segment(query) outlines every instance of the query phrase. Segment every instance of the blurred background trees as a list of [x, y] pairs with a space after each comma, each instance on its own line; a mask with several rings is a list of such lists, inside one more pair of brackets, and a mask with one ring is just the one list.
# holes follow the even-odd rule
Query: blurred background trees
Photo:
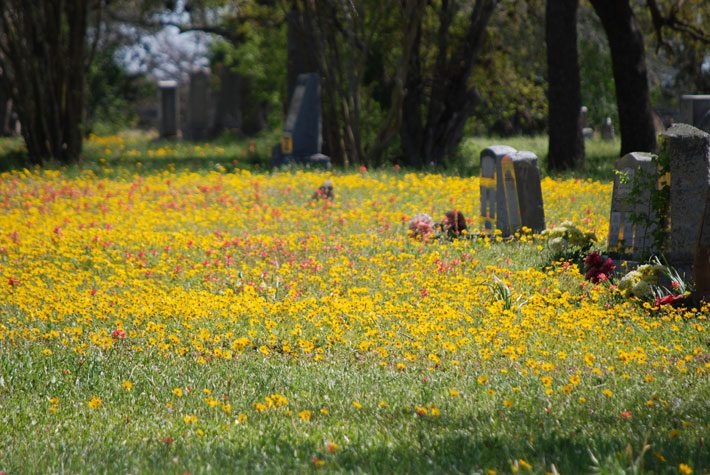
[[[552, 168], [573, 168], [583, 164], [583, 143], [577, 135], [577, 122], [567, 118], [555, 121], [555, 100], [574, 112], [578, 103], [589, 107], [588, 124], [596, 129], [609, 116], [622, 135], [622, 152], [655, 145], [654, 120], [677, 107], [680, 94], [710, 92], [710, 61], [707, 32], [710, 4], [702, 0], [560, 0], [401, 0], [46, 0], [34, 2], [1, 0], [0, 57], [2, 90], [13, 98], [29, 153], [37, 164], [52, 158], [68, 163], [81, 155], [81, 137], [90, 132], [106, 133], [142, 125], [140, 111], [157, 98], [156, 80], [170, 78], [185, 82], [192, 69], [209, 67], [217, 78], [239, 78], [243, 127], [237, 132], [249, 135], [280, 128], [297, 73], [315, 71], [321, 74], [325, 151], [339, 164], [378, 164], [393, 162], [414, 167], [451, 164], [461, 138], [470, 134], [502, 136], [550, 132]], [[551, 35], [547, 6], [553, 3], [559, 6], [576, 5], [576, 22], [562, 16], [563, 25], [576, 32], [576, 65], [570, 55], [559, 56], [560, 40]], [[555, 73], [579, 70], [578, 100], [566, 101], [555, 88]], [[565, 130], [561, 135], [566, 141], [553, 153], [555, 123]]]

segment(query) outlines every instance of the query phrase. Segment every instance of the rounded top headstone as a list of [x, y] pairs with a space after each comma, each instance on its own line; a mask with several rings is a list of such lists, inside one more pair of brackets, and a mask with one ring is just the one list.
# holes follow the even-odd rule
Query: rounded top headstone
[[699, 137], [703, 138], [710, 137], [710, 134], [707, 133], [691, 125], [687, 124], [679, 123], [674, 124], [664, 132], [663, 136], [682, 138]]
[[487, 155], [498, 156], [511, 155], [517, 152], [515, 148], [505, 145], [491, 145], [481, 151], [481, 156]]

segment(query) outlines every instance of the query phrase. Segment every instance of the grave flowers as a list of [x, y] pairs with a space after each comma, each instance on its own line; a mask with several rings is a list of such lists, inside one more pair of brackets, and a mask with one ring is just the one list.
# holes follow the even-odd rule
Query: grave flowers
[[[657, 257], [653, 257], [651, 263], [642, 265], [623, 276], [619, 281], [618, 290], [626, 298], [636, 297], [654, 302], [656, 307], [673, 303], [683, 300], [691, 293], [688, 285], [673, 268], [662, 264]], [[670, 289], [661, 284], [664, 282], [670, 282]]]
[[426, 240], [433, 236], [435, 228], [435, 224], [433, 218], [429, 215], [425, 213], [421, 213], [414, 216], [409, 220], [408, 231], [408, 235], [413, 238], [422, 240]]
[[596, 242], [596, 236], [590, 232], [585, 232], [579, 229], [570, 221], [565, 221], [558, 226], [553, 228], [544, 230], [541, 235], [547, 239], [547, 244], [550, 250], [556, 255], [562, 257], [579, 257], [590, 248], [593, 242]]
[[613, 272], [616, 267], [611, 258], [605, 258], [595, 251], [593, 251], [585, 257], [584, 263], [585, 267], [585, 279], [590, 281], [596, 284], [606, 280], [610, 277], [610, 273]]
[[445, 215], [439, 226], [441, 230], [446, 236], [447, 238], [452, 239], [460, 237], [463, 233], [467, 231], [467, 226], [465, 217], [459, 210], [452, 210], [445, 213]]

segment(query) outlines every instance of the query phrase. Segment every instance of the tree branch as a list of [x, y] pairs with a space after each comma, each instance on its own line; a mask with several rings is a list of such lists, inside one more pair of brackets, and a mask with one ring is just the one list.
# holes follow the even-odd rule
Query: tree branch
[[674, 4], [667, 15], [663, 14], [656, 0], [646, 0], [651, 16], [657, 40], [657, 50], [662, 46], [669, 46], [663, 39], [663, 29], [667, 28], [684, 34], [695, 40], [706, 44], [710, 44], [710, 36], [703, 31], [703, 29], [694, 26], [684, 21], [678, 17], [680, 6], [678, 3]]

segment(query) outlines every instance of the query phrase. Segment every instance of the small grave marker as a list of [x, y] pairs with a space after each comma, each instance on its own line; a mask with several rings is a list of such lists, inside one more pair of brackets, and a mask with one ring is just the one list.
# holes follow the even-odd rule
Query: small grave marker
[[612, 120], [610, 117], [606, 117], [602, 125], [601, 131], [602, 139], [606, 141], [613, 141], [615, 137], [615, 132]]
[[177, 81], [160, 81], [158, 85], [160, 93], [160, 112], [159, 116], [160, 130], [160, 138], [171, 139], [176, 138], [178, 134], [178, 110]]
[[198, 71], [190, 74], [190, 79], [188, 99], [188, 116], [186, 132], [186, 138], [195, 141], [207, 139], [209, 135], [210, 77], [205, 71]]

